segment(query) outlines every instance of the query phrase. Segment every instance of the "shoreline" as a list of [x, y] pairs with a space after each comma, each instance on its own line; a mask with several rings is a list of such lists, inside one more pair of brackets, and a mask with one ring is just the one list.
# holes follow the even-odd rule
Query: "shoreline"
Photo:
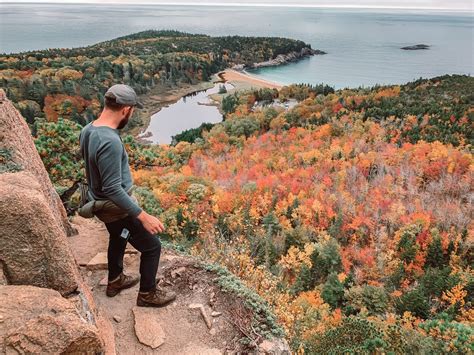
[[284, 84], [263, 79], [257, 77], [249, 73], [244, 70], [240, 71], [232, 69], [226, 69], [218, 74], [219, 77], [233, 85], [235, 91], [248, 89], [255, 88], [255, 87], [260, 88], [281, 89], [284, 85]]
[[[239, 71], [232, 69], [227, 69], [213, 75], [210, 81], [205, 81], [195, 84], [188, 84], [171, 88], [158, 86], [152, 89], [148, 93], [138, 96], [144, 106], [135, 119], [136, 124], [125, 132], [131, 135], [140, 142], [146, 143], [146, 137], [138, 137], [145, 132], [149, 125], [152, 117], [163, 108], [176, 103], [185, 96], [212, 88], [217, 83], [222, 83], [227, 82], [234, 86], [231, 92], [261, 88], [280, 89], [285, 85], [280, 83], [258, 78], [245, 71]], [[215, 106], [220, 110], [220, 102], [221, 94], [213, 94], [209, 97], [215, 102], [206, 105], [211, 106]]]
[[[137, 140], [141, 141], [145, 137], [139, 137], [145, 132], [149, 125], [152, 116], [159, 112], [162, 108], [173, 104], [177, 102], [183, 97], [190, 94], [212, 88], [217, 83], [223, 83], [228, 82], [234, 87], [230, 92], [266, 88], [280, 90], [285, 84], [259, 78], [247, 72], [244, 65], [238, 65], [231, 68], [227, 68], [217, 73], [212, 75], [210, 80], [193, 84], [184, 84], [173, 87], [169, 87], [157, 86], [139, 97], [145, 108], [140, 110], [134, 124], [126, 133], [133, 135]], [[315, 50], [309, 47], [304, 47], [298, 52], [291, 52], [279, 55], [275, 58], [263, 62], [253, 63], [253, 68], [277, 66], [292, 63], [311, 56], [327, 54], [320, 50]], [[208, 106], [216, 106], [220, 111], [220, 104], [223, 95], [219, 94], [208, 95], [213, 102]]]
[[140, 101], [143, 103], [144, 107], [134, 119], [136, 124], [125, 132], [131, 135], [137, 140], [141, 142], [143, 137], [140, 138], [139, 135], [143, 134], [149, 126], [152, 116], [159, 112], [163, 108], [168, 106], [174, 104], [184, 97], [193, 93], [206, 90], [211, 88], [215, 85], [216, 79], [215, 74], [210, 81], [205, 81], [194, 84], [186, 84], [174, 87], [169, 87], [157, 86], [153, 88], [147, 93], [139, 96]]

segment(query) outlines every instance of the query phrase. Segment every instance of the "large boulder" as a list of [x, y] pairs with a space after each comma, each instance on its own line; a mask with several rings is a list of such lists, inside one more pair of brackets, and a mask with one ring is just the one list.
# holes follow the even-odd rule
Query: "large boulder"
[[115, 347], [113, 329], [110, 323], [97, 308], [90, 291], [83, 282], [67, 241], [67, 236], [73, 230], [68, 220], [63, 206], [49, 179], [48, 175], [36, 151], [28, 126], [23, 118], [0, 89], [0, 342], [0, 352], [4, 348], [7, 353], [96, 353], [115, 354]]
[[80, 281], [75, 261], [67, 243], [64, 231], [59, 224], [41, 191], [40, 185], [34, 177], [25, 172], [0, 174], [0, 259], [3, 264], [3, 271], [9, 284], [22, 284], [55, 289], [63, 295], [70, 294], [76, 290]]
[[104, 352], [104, 343], [96, 327], [92, 325], [78, 313], [74, 303], [63, 297], [56, 291], [49, 289], [39, 288], [31, 286], [0, 286], [0, 318], [0, 352], [8, 354], [43, 353], [55, 354], [64, 353], [72, 353], [95, 354]]
[[[69, 222], [61, 201], [52, 184], [46, 171], [32, 139], [30, 130], [25, 120], [16, 109], [10, 100], [7, 99], [4, 91], [0, 89], [0, 149], [10, 152], [9, 163], [13, 164], [30, 173], [38, 180], [41, 193], [44, 197], [47, 204], [53, 212], [53, 216], [65, 231], [68, 236], [73, 235], [75, 232]], [[2, 160], [0, 156], [0, 165]]]

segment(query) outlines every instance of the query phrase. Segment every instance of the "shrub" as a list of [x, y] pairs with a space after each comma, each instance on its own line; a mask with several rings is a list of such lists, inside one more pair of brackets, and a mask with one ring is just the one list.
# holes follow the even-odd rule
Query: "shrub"
[[223, 123], [226, 133], [230, 136], [238, 137], [243, 136], [247, 138], [256, 132], [259, 131], [260, 127], [259, 123], [253, 119], [249, 118], [243, 118], [239, 119], [226, 120]]
[[35, 146], [40, 156], [53, 184], [64, 186], [71, 186], [74, 182], [82, 180], [83, 174], [83, 162], [80, 155], [79, 137], [81, 126], [74, 122], [60, 118], [55, 122], [50, 122], [38, 119], [35, 127], [36, 131]]
[[223, 98], [221, 106], [225, 116], [226, 115], [234, 112], [236, 108], [239, 103], [239, 99], [235, 94], [233, 95], [228, 95]]
[[455, 286], [459, 281], [459, 277], [456, 275], [451, 275], [451, 267], [446, 267], [442, 269], [435, 268], [431, 268], [427, 269], [425, 273], [419, 280], [419, 282], [423, 290], [426, 297], [440, 297], [444, 291], [448, 290]]
[[388, 347], [385, 341], [383, 332], [373, 323], [365, 319], [354, 317], [349, 317], [344, 319], [341, 325], [335, 328], [328, 330], [324, 334], [311, 337], [305, 347], [305, 353], [312, 354], [335, 354], [358, 353], [370, 353]]
[[137, 187], [134, 191], [134, 195], [137, 199], [141, 207], [148, 213], [155, 216], [158, 216], [164, 211], [159, 202], [155, 197], [153, 193], [149, 188], [143, 187]]
[[323, 287], [321, 295], [325, 302], [332, 306], [330, 307], [336, 308], [341, 306], [344, 299], [344, 286], [339, 280], [337, 274], [334, 272], [329, 275], [327, 280]]
[[430, 307], [427, 298], [424, 293], [421, 287], [415, 289], [404, 294], [395, 301], [395, 307], [398, 314], [403, 315], [404, 312], [411, 312], [414, 316], [420, 317], [424, 319], [428, 318], [430, 311]]
[[393, 324], [387, 325], [383, 323], [370, 321], [364, 318], [351, 316], [344, 319], [342, 323], [338, 326], [328, 330], [322, 334], [316, 334], [310, 337], [305, 343], [305, 353], [312, 354], [405, 354], [430, 354], [434, 353], [435, 343], [432, 338], [423, 335], [413, 330], [405, 329], [397, 324]]
[[387, 309], [388, 299], [385, 289], [383, 287], [379, 287], [368, 285], [362, 286], [356, 286], [352, 287], [345, 292], [345, 297], [350, 305], [356, 310], [360, 312], [364, 309], [368, 310], [369, 315], [374, 315], [381, 314], [385, 313]]
[[206, 186], [202, 184], [197, 183], [193, 183], [191, 184], [190, 184], [186, 192], [186, 194], [188, 198], [191, 202], [198, 202], [202, 200], [206, 195], [208, 190]]
[[313, 286], [318, 282], [323, 281], [331, 272], [338, 273], [342, 271], [342, 261], [340, 253], [340, 247], [337, 241], [333, 237], [318, 243], [315, 250], [311, 256], [312, 266], [311, 270], [313, 277]]
[[[334, 273], [337, 279], [337, 274], [342, 271], [342, 262], [340, 254], [340, 248], [338, 243], [334, 238], [330, 237], [326, 234], [321, 235], [321, 241], [316, 244], [316, 248], [311, 255], [311, 267], [303, 266], [297, 276], [291, 292], [296, 293], [313, 289], [315, 286], [325, 282], [330, 274]], [[288, 246], [288, 249], [292, 245], [303, 245], [306, 243], [305, 239], [300, 240], [300, 236], [304, 229], [303, 227], [298, 227], [292, 231], [286, 234], [285, 247]], [[328, 293], [328, 297], [332, 297]]]
[[398, 244], [398, 250], [400, 254], [400, 259], [407, 263], [408, 263], [413, 261], [418, 250], [418, 246], [416, 242], [416, 236], [418, 232], [419, 232], [415, 225], [414, 228], [409, 228], [404, 231], [401, 236], [400, 240]]
[[[241, 298], [244, 303], [253, 313], [252, 326], [257, 326], [264, 323], [265, 327], [260, 326], [258, 332], [261, 335], [266, 338], [281, 337], [285, 335], [284, 331], [278, 323], [274, 314], [268, 303], [261, 298], [255, 291], [248, 288], [244, 284], [240, 279], [223, 267], [218, 265], [204, 264], [202, 268], [215, 273], [219, 276], [215, 279], [214, 279], [223, 291], [233, 294]], [[254, 332], [255, 328], [251, 330]]]
[[203, 123], [197, 128], [192, 128], [184, 131], [172, 137], [172, 145], [175, 145], [180, 142], [185, 141], [183, 142], [195, 143], [197, 139], [202, 138], [202, 135], [203, 131], [210, 131], [215, 124], [211, 123]]
[[441, 239], [439, 236], [435, 236], [429, 245], [427, 251], [425, 267], [442, 267], [448, 265], [449, 261], [449, 255], [444, 255], [441, 243]]
[[474, 331], [471, 326], [456, 322], [448, 321], [445, 319], [437, 319], [435, 320], [430, 320], [420, 324], [419, 327], [432, 336], [436, 341], [436, 346], [435, 353], [473, 354], [474, 350]]

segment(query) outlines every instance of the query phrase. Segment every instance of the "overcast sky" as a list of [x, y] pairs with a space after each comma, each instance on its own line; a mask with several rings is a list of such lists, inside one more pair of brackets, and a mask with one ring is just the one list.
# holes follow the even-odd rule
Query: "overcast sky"
[[364, 0], [360, 1], [354, 0], [298, 0], [294, 1], [284, 0], [208, 0], [200, 1], [178, 0], [138, 0], [136, 1], [128, 0], [51, 0], [1, 0], [0, 2], [49, 2], [72, 3], [127, 3], [136, 4], [140, 3], [147, 4], [176, 4], [209, 5], [213, 4], [230, 5], [266, 5], [293, 6], [297, 5], [301, 6], [348, 7], [377, 7], [410, 8], [427, 8], [440, 9], [473, 10], [473, 0], [447, 0], [443, 1], [439, 0]]

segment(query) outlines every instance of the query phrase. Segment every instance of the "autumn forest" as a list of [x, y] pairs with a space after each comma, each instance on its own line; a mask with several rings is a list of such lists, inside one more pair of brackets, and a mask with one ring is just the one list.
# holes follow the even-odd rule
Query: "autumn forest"
[[[172, 145], [143, 145], [130, 135], [124, 135], [141, 206], [164, 221], [166, 231], [162, 238], [172, 247], [228, 269], [263, 299], [275, 316], [254, 331], [260, 334], [285, 334], [295, 354], [344, 353], [447, 353], [466, 354], [474, 350], [473, 204], [474, 78], [457, 75], [412, 81], [406, 85], [336, 90], [327, 86], [291, 85], [278, 90], [263, 89], [227, 93], [222, 102], [223, 122], [182, 133]], [[78, 199], [72, 188], [83, 178], [77, 138], [81, 127], [95, 118], [101, 107], [105, 89], [114, 82], [128, 82], [142, 95], [155, 86], [208, 80], [211, 75], [234, 64], [258, 62], [308, 46], [295, 40], [242, 37], [213, 37], [180, 33], [147, 31], [85, 48], [49, 50], [1, 56], [0, 79], [9, 99], [13, 100], [31, 127], [39, 154], [71, 214]], [[282, 102], [295, 98], [299, 103], [291, 109], [271, 105], [277, 99]]]

